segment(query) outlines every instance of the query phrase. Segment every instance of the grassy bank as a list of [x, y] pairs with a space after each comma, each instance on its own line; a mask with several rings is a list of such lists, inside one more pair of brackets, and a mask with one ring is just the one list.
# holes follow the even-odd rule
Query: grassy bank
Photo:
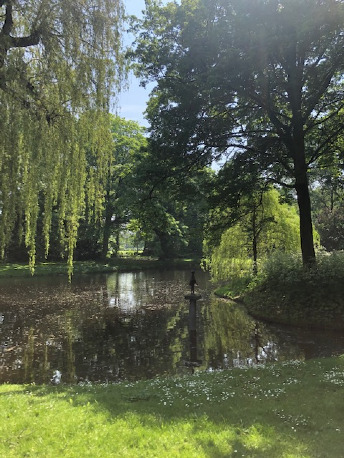
[[[130, 257], [121, 257], [110, 259], [106, 262], [86, 261], [74, 261], [73, 275], [92, 273], [99, 273], [133, 271], [152, 269], [183, 268], [196, 268], [199, 264], [199, 260], [191, 259], [161, 260], [136, 256]], [[38, 263], [35, 267], [34, 275], [38, 276], [51, 275], [64, 275], [68, 276], [68, 268], [65, 262], [48, 262], [46, 263]], [[0, 266], [0, 277], [28, 277], [32, 275], [27, 264], [8, 264], [2, 263]]]
[[343, 388], [344, 384], [344, 357], [340, 357], [244, 369], [234, 369], [222, 372], [156, 380], [105, 386], [0, 386], [0, 456], [13, 457], [35, 456], [48, 457], [58, 456], [71, 457], [227, 457], [231, 456], [270, 457], [320, 457], [339, 458], [343, 456], [344, 406]]
[[238, 278], [232, 278], [228, 285], [217, 289], [216, 294], [223, 297], [235, 298], [243, 302], [249, 312], [256, 317], [276, 322], [303, 326], [324, 327], [336, 329], [344, 329], [344, 253], [334, 253], [330, 255], [319, 255], [316, 267], [309, 269], [303, 268], [300, 257], [280, 254], [267, 260], [260, 268], [258, 275], [254, 277], [248, 275]]

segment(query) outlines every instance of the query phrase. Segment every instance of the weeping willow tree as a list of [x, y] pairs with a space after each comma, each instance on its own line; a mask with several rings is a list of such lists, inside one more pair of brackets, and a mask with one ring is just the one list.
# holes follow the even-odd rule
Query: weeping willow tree
[[278, 190], [271, 189], [258, 196], [251, 198], [251, 209], [235, 224], [226, 230], [222, 235], [220, 244], [214, 249], [211, 255], [211, 267], [213, 276], [217, 280], [227, 280], [232, 276], [238, 276], [245, 275], [256, 268], [258, 260], [274, 251], [295, 252], [299, 251], [299, 217], [296, 208], [285, 203], [280, 203]]
[[[41, 207], [46, 254], [48, 252], [53, 212], [57, 213], [59, 238], [68, 256], [68, 265], [72, 265], [73, 250], [76, 242], [79, 220], [83, 213], [86, 194], [94, 203], [95, 214], [100, 214], [103, 203], [102, 186], [113, 147], [110, 131], [109, 108], [115, 90], [120, 87], [123, 67], [120, 38], [123, 13], [121, 0], [0, 0], [0, 242], [1, 257], [4, 256], [14, 230], [25, 243], [29, 254], [30, 266], [34, 267], [36, 251], [37, 221]], [[87, 169], [86, 156], [94, 156], [92, 171]]]

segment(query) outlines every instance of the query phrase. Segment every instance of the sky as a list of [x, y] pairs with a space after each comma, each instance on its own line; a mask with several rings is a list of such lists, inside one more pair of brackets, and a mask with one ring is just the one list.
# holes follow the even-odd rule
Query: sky
[[[129, 84], [129, 88], [121, 93], [119, 97], [119, 104], [117, 112], [122, 117], [126, 119], [136, 121], [143, 126], [147, 128], [148, 124], [144, 117], [143, 113], [145, 110], [150, 90], [140, 87], [138, 79], [134, 75], [130, 74], [128, 82]], [[144, 0], [124, 0], [124, 4], [126, 9], [127, 14], [132, 14], [140, 17], [142, 11], [145, 7], [145, 3]], [[129, 37], [129, 44], [131, 43], [131, 39]]]
[[[128, 120], [132, 120], [137, 122], [144, 127], [148, 127], [149, 125], [143, 114], [146, 108], [146, 104], [148, 100], [149, 94], [153, 85], [152, 85], [147, 89], [140, 87], [138, 79], [133, 75], [129, 75], [128, 90], [124, 91], [120, 94], [117, 112], [118, 115]], [[123, 0], [127, 14], [132, 14], [139, 17], [142, 16], [142, 11], [145, 7], [145, 0]], [[213, 165], [214, 170], [218, 170], [221, 165], [215, 162]], [[163, 3], [167, 3], [169, 0], [164, 0]], [[129, 44], [132, 42], [131, 38], [129, 38]]]

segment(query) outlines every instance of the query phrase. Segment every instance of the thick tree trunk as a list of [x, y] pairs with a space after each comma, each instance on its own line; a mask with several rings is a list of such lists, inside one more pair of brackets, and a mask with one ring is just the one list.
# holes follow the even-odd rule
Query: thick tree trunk
[[300, 236], [303, 265], [306, 267], [310, 267], [315, 264], [316, 260], [314, 246], [310, 196], [307, 172], [308, 168], [306, 160], [304, 130], [303, 131], [304, 121], [302, 114], [302, 74], [299, 67], [295, 66], [297, 52], [295, 46], [292, 50], [292, 59], [287, 66], [290, 72], [289, 79], [289, 97], [291, 105], [292, 115], [292, 135], [290, 139], [289, 149], [294, 162], [295, 191], [296, 190], [300, 221]]
[[313, 232], [311, 209], [311, 204], [309, 190], [309, 186], [307, 174], [307, 167], [303, 154], [298, 156], [295, 162], [295, 188], [297, 196], [297, 200], [299, 209], [300, 225], [300, 236], [303, 265], [309, 267], [315, 264], [316, 260], [314, 247]]
[[171, 236], [164, 232], [158, 230], [154, 230], [158, 238], [160, 243], [161, 251], [160, 259], [171, 259], [173, 258], [175, 254], [172, 239], [171, 241]]
[[313, 235], [313, 230], [311, 212], [311, 206], [309, 193], [309, 189], [307, 181], [305, 182], [297, 182], [295, 186], [296, 190], [299, 210], [300, 220], [300, 231], [301, 247], [303, 263], [306, 267], [315, 264], [315, 255]]

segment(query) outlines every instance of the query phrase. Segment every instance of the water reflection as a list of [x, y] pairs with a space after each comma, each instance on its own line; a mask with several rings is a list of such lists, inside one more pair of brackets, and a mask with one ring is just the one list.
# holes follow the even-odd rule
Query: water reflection
[[188, 321], [189, 343], [189, 360], [184, 363], [191, 368], [193, 373], [195, 367], [201, 367], [202, 361], [198, 359], [198, 353], [197, 318], [197, 312], [198, 308], [197, 303], [203, 296], [194, 294], [194, 287], [196, 283], [193, 271], [192, 276], [190, 283], [191, 287], [191, 294], [186, 295], [185, 298], [189, 303]]
[[23, 383], [66, 383], [115, 381], [125, 379], [133, 380], [153, 377], [157, 375], [182, 373], [190, 370], [186, 362], [194, 359], [201, 363], [201, 369], [213, 369], [273, 360], [302, 359], [342, 352], [344, 348], [344, 338], [339, 334], [321, 332], [318, 336], [309, 331], [269, 326], [256, 322], [246, 315], [240, 306], [216, 299], [210, 295], [210, 283], [207, 275], [197, 271], [198, 291], [203, 297], [197, 303], [196, 326], [198, 332], [190, 333], [189, 318], [189, 305], [184, 296], [188, 289], [190, 271], [166, 271], [126, 273], [75, 278], [70, 286], [64, 277], [24, 279], [0, 282], [0, 382]]
[[[208, 306], [203, 308], [204, 332], [204, 346], [206, 363], [207, 367], [220, 368], [224, 368], [270, 362], [280, 359], [281, 360], [299, 358], [303, 359], [302, 349], [295, 351], [291, 340], [283, 353], [278, 350], [281, 346], [281, 335], [271, 333], [271, 329], [254, 320], [245, 313], [242, 306], [226, 301], [216, 300], [211, 300]], [[219, 355], [223, 355], [223, 359], [219, 359]]]

